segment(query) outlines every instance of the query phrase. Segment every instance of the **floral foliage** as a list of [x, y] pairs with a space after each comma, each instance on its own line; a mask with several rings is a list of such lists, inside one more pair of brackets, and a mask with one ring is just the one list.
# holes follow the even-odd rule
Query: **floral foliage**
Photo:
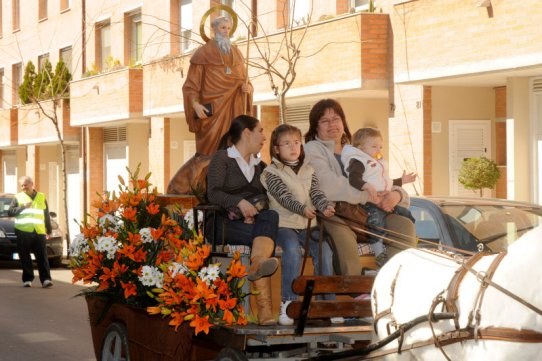
[[203, 243], [203, 238], [195, 233], [182, 218], [178, 221], [169, 216], [166, 210], [157, 203], [158, 194], [148, 181], [150, 173], [143, 179], [137, 179], [139, 168], [133, 175], [130, 171], [130, 181], [128, 186], [120, 176], [119, 192], [103, 194], [93, 204], [98, 210], [95, 220], [88, 215], [81, 225], [82, 232], [76, 236], [70, 248], [73, 282], [94, 283], [95, 287], [84, 293], [90, 296], [105, 296], [112, 302], [118, 302], [146, 308], [149, 313], [171, 318], [169, 324], [177, 328], [185, 321], [195, 328], [196, 333], [202, 332], [208, 333], [212, 324], [247, 324], [241, 301], [248, 295], [242, 291], [247, 269], [242, 265], [237, 253], [224, 273], [219, 264], [210, 264], [210, 246]]

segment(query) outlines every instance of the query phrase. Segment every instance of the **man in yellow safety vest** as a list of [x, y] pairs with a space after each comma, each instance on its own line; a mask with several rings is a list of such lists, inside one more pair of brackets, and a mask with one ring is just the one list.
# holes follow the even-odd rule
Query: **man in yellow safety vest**
[[12, 202], [8, 211], [9, 215], [15, 217], [15, 231], [17, 238], [17, 248], [19, 257], [23, 270], [22, 279], [24, 287], [30, 287], [34, 278], [34, 274], [31, 256], [34, 252], [38, 268], [40, 280], [43, 288], [48, 288], [53, 285], [50, 273], [50, 268], [47, 255], [46, 242], [52, 231], [51, 222], [46, 198], [44, 194], [35, 190], [32, 178], [25, 176], [20, 178], [20, 182], [22, 191], [16, 194]]

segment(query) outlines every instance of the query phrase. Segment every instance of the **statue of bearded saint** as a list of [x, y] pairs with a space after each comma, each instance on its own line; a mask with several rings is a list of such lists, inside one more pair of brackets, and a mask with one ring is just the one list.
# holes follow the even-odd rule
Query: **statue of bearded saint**
[[206, 170], [211, 157], [219, 147], [222, 137], [228, 132], [232, 120], [239, 115], [251, 113], [253, 87], [248, 81], [248, 77], [245, 60], [242, 54], [236, 46], [230, 42], [230, 33], [233, 22], [227, 17], [219, 17], [212, 21], [211, 26], [215, 37], [196, 50], [190, 60], [190, 64], [186, 80], [183, 86], [183, 96], [185, 116], [190, 132], [195, 133], [196, 147], [196, 154], [178, 170], [169, 183], [167, 192], [171, 194], [192, 194], [197, 189], [204, 190]]

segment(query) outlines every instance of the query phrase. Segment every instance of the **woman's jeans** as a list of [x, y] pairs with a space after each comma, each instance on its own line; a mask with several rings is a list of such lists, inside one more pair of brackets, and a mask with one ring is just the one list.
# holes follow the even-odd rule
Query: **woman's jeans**
[[[302, 250], [304, 248], [307, 231], [306, 229], [295, 229], [279, 227], [276, 242], [282, 249], [281, 263], [282, 267], [281, 270], [282, 274], [281, 281], [282, 301], [288, 301], [297, 300], [298, 296], [292, 291], [292, 282], [299, 276], [303, 259]], [[325, 238], [322, 243], [322, 264], [320, 268], [318, 255], [319, 247], [318, 241], [320, 232], [317, 228], [311, 228], [311, 237], [309, 241], [309, 255], [313, 258], [314, 270], [315, 275], [333, 275], [332, 254], [331, 248]], [[318, 298], [322, 299], [335, 300], [335, 294], [328, 294]]]
[[215, 233], [213, 230], [211, 219], [207, 223], [210, 236], [215, 235], [220, 243], [223, 239], [225, 244], [240, 245], [244, 245], [251, 246], [254, 238], [260, 236], [264, 236], [276, 240], [278, 225], [278, 212], [271, 210], [262, 210], [255, 218], [255, 222], [251, 224], [244, 223], [244, 220], [230, 220], [221, 214], [217, 214], [217, 220], [216, 222], [217, 228]]

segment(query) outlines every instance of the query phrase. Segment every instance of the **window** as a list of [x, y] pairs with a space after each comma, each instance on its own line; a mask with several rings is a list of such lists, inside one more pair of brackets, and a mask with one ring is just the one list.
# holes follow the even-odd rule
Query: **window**
[[37, 71], [40, 72], [41, 72], [45, 64], [46, 60], [50, 59], [49, 58], [49, 53], [44, 53], [46, 54], [39, 55], [38, 58], [38, 64]]
[[18, 31], [20, 28], [20, 0], [12, 0], [12, 31]]
[[306, 25], [309, 19], [309, 15], [311, 8], [310, 0], [298, 0], [290, 2], [290, 17], [293, 21], [292, 20], [291, 26], [295, 27], [297, 26]]
[[46, 0], [39, 0], [39, 1], [38, 20], [42, 20], [47, 19], [47, 7], [48, 1]]
[[129, 26], [129, 33], [128, 39], [126, 39], [129, 43], [129, 48], [130, 52], [129, 57], [125, 62], [129, 65], [134, 65], [141, 64], [142, 60], [142, 29], [141, 12], [136, 12], [138, 13], [133, 13], [127, 16], [127, 26]]
[[70, 9], [71, 5], [71, 0], [60, 0], [60, 10], [61, 12]]
[[70, 46], [60, 49], [60, 52], [59, 57], [64, 63], [67, 70], [72, 74], [72, 48], [73, 47]]
[[3, 109], [4, 107], [4, 69], [2, 68], [0, 68], [0, 109]]
[[103, 71], [109, 69], [108, 60], [111, 56], [111, 48], [110, 29], [110, 25], [109, 21], [96, 24], [96, 43], [95, 50], [96, 48], [95, 62], [98, 69]]
[[356, 11], [367, 10], [369, 9], [369, 0], [351, 0], [351, 7], [355, 9]]
[[[221, 4], [224, 5], [225, 5], [233, 9], [234, 9], [235, 3], [235, 1], [233, 0], [221, 0]], [[221, 12], [221, 16], [225, 16], [230, 17], [229, 13], [225, 12], [227, 11], [222, 10]]]
[[184, 52], [191, 48], [192, 44], [192, 29], [193, 25], [192, 18], [192, 0], [181, 0], [180, 3], [180, 31], [179, 30], [180, 35], [181, 51]]
[[13, 65], [12, 66], [12, 104], [20, 104], [19, 88], [22, 82], [22, 63], [18, 63]]

